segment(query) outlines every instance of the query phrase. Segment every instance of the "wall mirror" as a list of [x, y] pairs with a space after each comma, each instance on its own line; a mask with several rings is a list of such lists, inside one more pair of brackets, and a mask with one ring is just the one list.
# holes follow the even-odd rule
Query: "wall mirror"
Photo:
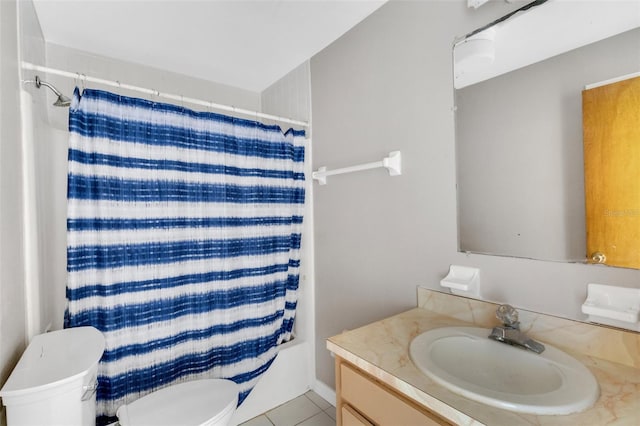
[[[583, 146], [583, 122], [582, 93], [586, 86], [615, 79], [628, 79], [640, 74], [640, 1], [596, 1], [538, 0], [456, 41], [454, 48], [454, 71], [459, 251], [565, 262], [591, 262], [592, 254], [588, 253], [585, 213], [585, 180]], [[640, 237], [640, 207], [618, 206], [611, 211], [626, 215]], [[624, 165], [629, 181], [640, 181], [640, 166]], [[640, 268], [640, 249], [636, 245], [638, 266], [623, 264], [611, 265]]]

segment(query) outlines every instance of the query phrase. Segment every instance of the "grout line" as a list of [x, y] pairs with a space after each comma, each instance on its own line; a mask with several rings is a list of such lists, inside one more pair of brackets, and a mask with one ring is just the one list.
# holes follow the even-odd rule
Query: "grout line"
[[308, 400], [312, 402], [313, 406], [314, 405], [322, 411], [324, 411], [319, 405], [314, 402], [314, 400], [308, 397], [307, 394], [310, 391], [307, 391], [307, 393], [303, 394]]
[[319, 412], [314, 414], [307, 418], [306, 418], [295, 424], [295, 426], [298, 426], [303, 423], [321, 413], [322, 411]]
[[295, 426], [297, 426], [312, 418], [321, 413], [324, 413], [325, 415], [329, 415], [323, 412], [325, 411], [319, 406], [310, 398], [305, 394], [302, 395], [308, 400], [321, 411], [315, 413], [301, 421], [296, 424]]
[[[331, 408], [335, 409], [335, 406], [334, 406], [319, 395], [315, 392], [312, 390], [307, 391], [307, 393], [312, 392], [320, 399], [321, 399], [326, 402], [330, 405], [327, 409], [331, 409]], [[326, 410], [316, 403], [310, 398], [306, 394], [302, 394], [309, 399], [315, 405], [323, 411], [327, 411]]]
[[[315, 406], [319, 411], [302, 420], [293, 426], [297, 426], [301, 424], [315, 416], [321, 413], [323, 413], [328, 416], [333, 420], [333, 419], [330, 415], [326, 413], [326, 410], [335, 409], [335, 407], [331, 406], [325, 410], [317, 404], [310, 398], [306, 394], [306, 392], [300, 396], [303, 396]], [[262, 414], [273, 426], [276, 424], [270, 419], [268, 415], [268, 411]], [[283, 406], [287, 404], [292, 401], [287, 401], [279, 406], [279, 407]], [[308, 392], [312, 390], [306, 391]]]
[[[314, 402], [311, 398], [307, 397], [307, 399], [311, 400], [311, 402], [323, 412], [325, 411], [325, 409], [321, 407], [321, 406]], [[319, 397], [317, 398], [324, 399], [317, 394], [315, 394]], [[332, 408], [331, 404], [329, 408], [329, 409]], [[306, 398], [306, 393], [305, 396]], [[311, 392], [313, 392], [312, 390]], [[335, 408], [334, 406], [333, 408]]]
[[328, 417], [329, 417], [332, 422], [334, 423], [337, 421], [334, 419], [328, 414], [323, 410], [320, 411], [307, 419], [306, 419], [302, 421], [296, 425], [294, 426], [298, 426], [308, 420], [312, 418], [321, 414], [323, 414]]
[[[264, 413], [262, 414], [257, 416], [253, 418], [246, 421], [239, 425], [240, 426], [244, 425], [244, 424], [252, 421], [257, 419], [261, 417], [263, 417], [267, 420], [270, 425], [275, 426], [275, 425], [271, 419]], [[116, 425], [116, 423], [112, 424], [115, 425]], [[111, 426], [113, 425], [108, 425]]]

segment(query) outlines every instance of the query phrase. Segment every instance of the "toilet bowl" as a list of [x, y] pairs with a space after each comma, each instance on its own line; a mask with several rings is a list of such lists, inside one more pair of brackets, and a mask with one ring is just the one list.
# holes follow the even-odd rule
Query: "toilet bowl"
[[221, 379], [202, 379], [173, 385], [153, 392], [131, 403], [118, 407], [117, 416], [121, 426], [227, 426], [236, 408], [238, 399], [238, 386], [233, 381]]
[[[101, 332], [92, 327], [78, 327], [51, 332], [34, 337], [0, 392], [4, 404], [7, 408], [7, 426], [55, 425], [76, 426], [95, 426], [96, 410], [97, 368], [105, 347], [105, 339]], [[227, 426], [236, 408], [239, 391], [238, 386], [233, 381], [222, 379], [204, 379], [177, 384], [153, 392], [131, 403], [118, 407], [117, 414], [121, 426]]]

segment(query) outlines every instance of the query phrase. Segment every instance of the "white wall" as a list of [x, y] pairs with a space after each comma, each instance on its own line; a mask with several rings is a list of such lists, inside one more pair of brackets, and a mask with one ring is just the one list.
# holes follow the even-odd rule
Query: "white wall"
[[333, 361], [325, 348], [325, 339], [346, 329], [354, 328], [415, 306], [417, 284], [436, 289], [451, 263], [481, 268], [482, 299], [510, 303], [521, 308], [581, 320], [580, 305], [585, 299], [587, 282], [599, 282], [640, 288], [640, 271], [479, 255], [457, 253], [456, 196], [452, 61], [453, 39], [491, 21], [522, 5], [491, 1], [477, 10], [467, 10], [465, 1], [393, 1], [387, 4], [311, 60], [314, 170], [320, 166], [337, 167], [378, 160], [394, 149], [403, 154], [403, 175], [391, 178], [384, 170], [373, 170], [330, 178], [327, 186], [314, 186], [315, 255], [316, 265], [316, 372], [318, 379], [332, 386], [334, 382]]
[[311, 98], [310, 75], [310, 61], [306, 61], [297, 67], [282, 78], [264, 90], [261, 94], [262, 112], [303, 121], [309, 121], [311, 117]]
[[[53, 182], [47, 181], [42, 185], [38, 185], [38, 175], [50, 169], [54, 145], [49, 143], [49, 130], [47, 122], [48, 106], [54, 99], [48, 90], [39, 90], [34, 84], [22, 84], [21, 98], [22, 137], [23, 155], [23, 179], [25, 250], [25, 287], [27, 340], [43, 332], [55, 322], [53, 317], [57, 307], [50, 300], [57, 300], [56, 288], [50, 285], [51, 256], [63, 257], [64, 253], [52, 253], [49, 249], [48, 239], [51, 222], [57, 219], [48, 209], [48, 200], [55, 194], [51, 192]], [[20, 60], [35, 63], [45, 63], [45, 43], [36, 13], [31, 1], [18, 1], [19, 53]], [[20, 76], [22, 80], [34, 80], [35, 74], [21, 71]], [[63, 227], [67, 226], [62, 218]]]
[[[21, 154], [19, 81], [18, 72], [17, 14], [15, 1], [0, 1], [0, 91], [1, 95], [0, 100], [0, 386], [3, 385], [26, 345], [25, 330], [24, 279], [22, 216], [22, 179]], [[0, 409], [0, 425], [5, 423], [4, 409]]]

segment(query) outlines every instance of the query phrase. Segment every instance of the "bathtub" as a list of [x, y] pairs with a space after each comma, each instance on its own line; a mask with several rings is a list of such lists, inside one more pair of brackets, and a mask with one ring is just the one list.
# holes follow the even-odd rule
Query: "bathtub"
[[307, 342], [300, 339], [294, 339], [291, 341], [283, 344], [275, 360], [245, 400], [238, 408], [231, 421], [230, 425], [236, 425], [244, 422], [307, 392], [311, 387], [311, 378], [312, 366], [310, 365], [311, 345]]

